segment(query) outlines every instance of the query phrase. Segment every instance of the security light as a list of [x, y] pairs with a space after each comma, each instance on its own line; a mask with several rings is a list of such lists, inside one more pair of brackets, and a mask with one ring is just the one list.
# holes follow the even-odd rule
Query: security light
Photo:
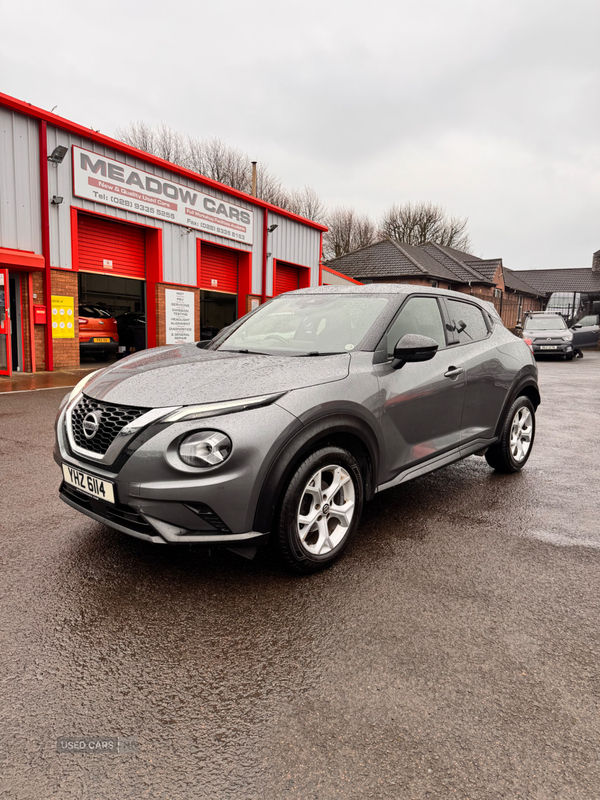
[[51, 154], [48, 157], [48, 161], [49, 161], [55, 164], [60, 164], [63, 160], [68, 151], [67, 147], [59, 145], [55, 147]]
[[63, 201], [63, 197], [54, 195], [51, 200], [51, 204], [56, 205], [60, 205]]
[[273, 224], [267, 228], [267, 233], [272, 233], [278, 226], [278, 224]]

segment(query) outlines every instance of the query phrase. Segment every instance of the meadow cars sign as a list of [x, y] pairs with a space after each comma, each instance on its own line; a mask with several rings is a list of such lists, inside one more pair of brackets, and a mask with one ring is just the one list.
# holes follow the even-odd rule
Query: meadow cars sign
[[92, 201], [170, 222], [248, 244], [253, 243], [253, 211], [229, 203], [191, 188], [157, 176], [115, 160], [73, 146], [73, 174], [74, 194]]

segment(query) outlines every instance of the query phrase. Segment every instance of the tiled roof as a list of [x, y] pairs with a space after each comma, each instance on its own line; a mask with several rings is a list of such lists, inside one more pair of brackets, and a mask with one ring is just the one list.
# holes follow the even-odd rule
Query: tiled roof
[[535, 288], [529, 283], [523, 280], [521, 271], [517, 274], [514, 270], [510, 270], [504, 267], [503, 271], [505, 287], [521, 294], [527, 294], [539, 296], [543, 296], [545, 293]]
[[555, 291], [588, 292], [600, 292], [600, 273], [594, 272], [589, 268], [539, 270], [519, 270], [517, 276], [543, 294], [549, 294]]
[[499, 266], [502, 266], [502, 259], [497, 258], [495, 259], [481, 259], [465, 260], [464, 263], [472, 268], [492, 282]]
[[439, 279], [453, 283], [478, 282], [491, 284], [491, 280], [460, 260], [459, 255], [474, 263], [479, 261], [476, 257], [448, 248], [443, 248], [436, 245], [414, 246], [393, 241], [388, 239], [353, 252], [328, 262], [333, 268], [357, 279], [417, 276]]
[[331, 267], [356, 279], [379, 277], [400, 277], [413, 276], [426, 277], [430, 275], [448, 280], [454, 280], [439, 263], [429, 257], [423, 259], [417, 248], [406, 245], [400, 246], [390, 240], [385, 240], [327, 262]]

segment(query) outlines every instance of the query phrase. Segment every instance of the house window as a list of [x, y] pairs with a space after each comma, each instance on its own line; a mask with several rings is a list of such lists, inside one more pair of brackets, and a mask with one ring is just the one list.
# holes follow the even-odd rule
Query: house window
[[493, 297], [497, 298], [501, 298], [502, 296], [502, 290], [498, 288], [494, 288], [493, 291]]
[[431, 280], [430, 282], [432, 287], [434, 288], [438, 288], [439, 284], [438, 281], [434, 280]]

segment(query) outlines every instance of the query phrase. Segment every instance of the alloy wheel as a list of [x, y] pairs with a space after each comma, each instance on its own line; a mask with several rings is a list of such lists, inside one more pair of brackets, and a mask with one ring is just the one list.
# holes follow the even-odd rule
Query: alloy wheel
[[345, 537], [351, 524], [355, 509], [355, 489], [352, 477], [344, 467], [332, 464], [322, 468], [313, 474], [307, 483], [299, 503], [297, 519], [298, 533], [302, 547], [313, 555], [325, 555], [337, 547]]
[[531, 447], [533, 430], [533, 420], [532, 415], [529, 409], [525, 407], [520, 407], [513, 419], [510, 432], [510, 448], [511, 454], [515, 462], [519, 463], [525, 460]]

